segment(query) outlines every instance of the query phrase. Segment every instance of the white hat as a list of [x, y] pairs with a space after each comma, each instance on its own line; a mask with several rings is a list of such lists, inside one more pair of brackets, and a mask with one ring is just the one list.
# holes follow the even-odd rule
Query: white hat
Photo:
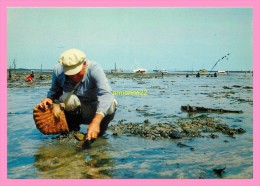
[[64, 74], [69, 75], [74, 75], [81, 71], [83, 64], [84, 60], [85, 62], [86, 57], [85, 53], [80, 50], [76, 49], [71, 49], [64, 51], [60, 56], [59, 61], [63, 66], [64, 70]]

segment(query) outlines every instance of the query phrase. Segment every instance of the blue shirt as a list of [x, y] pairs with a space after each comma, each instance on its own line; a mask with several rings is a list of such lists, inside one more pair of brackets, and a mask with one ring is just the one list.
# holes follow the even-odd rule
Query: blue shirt
[[[112, 93], [112, 90], [104, 72], [100, 65], [92, 61], [87, 61], [88, 66], [84, 76], [81, 82], [78, 87], [75, 91], [74, 94], [78, 96], [81, 102], [93, 102], [98, 101], [97, 108], [97, 112], [102, 112], [106, 115], [108, 110], [114, 101], [114, 97]], [[53, 99], [57, 99], [65, 92], [69, 92], [75, 87], [76, 83], [71, 80], [65, 75], [63, 71], [63, 67], [61, 64], [57, 64], [54, 68], [52, 75], [52, 82], [51, 87], [47, 94], [47, 97]]]

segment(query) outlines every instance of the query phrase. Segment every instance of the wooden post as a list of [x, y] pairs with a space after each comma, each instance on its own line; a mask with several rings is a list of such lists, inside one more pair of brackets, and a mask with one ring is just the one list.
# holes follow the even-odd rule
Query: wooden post
[[11, 71], [10, 67], [8, 71], [9, 71], [9, 79], [12, 79]]

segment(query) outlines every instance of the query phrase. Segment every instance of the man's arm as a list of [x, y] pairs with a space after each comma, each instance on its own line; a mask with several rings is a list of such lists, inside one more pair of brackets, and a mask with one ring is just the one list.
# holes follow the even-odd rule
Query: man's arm
[[62, 67], [60, 66], [55, 66], [55, 67], [52, 74], [52, 80], [51, 87], [48, 92], [47, 94], [47, 98], [49, 98], [53, 100], [55, 99], [59, 99], [59, 98], [62, 94], [63, 91], [59, 81], [58, 77], [61, 73], [62, 71]]
[[98, 102], [97, 109], [97, 113], [102, 113], [106, 116], [107, 112], [112, 104], [114, 100], [114, 95], [112, 94], [112, 90], [107, 78], [103, 70], [100, 65], [96, 64], [95, 64], [93, 68], [90, 72], [95, 82], [97, 90], [97, 96]]
[[96, 84], [98, 101], [97, 110], [96, 114], [89, 125], [86, 138], [87, 140], [95, 139], [97, 138], [100, 132], [100, 125], [108, 110], [112, 104], [114, 100], [114, 97], [112, 93], [112, 90], [109, 84], [105, 74], [101, 67], [97, 64], [96, 63], [90, 73], [94, 80]]
[[40, 105], [43, 109], [47, 109], [49, 105], [53, 103], [54, 99], [58, 99], [62, 94], [62, 89], [59, 84], [58, 77], [58, 76], [62, 71], [62, 67], [58, 65], [56, 65], [52, 73], [52, 80], [51, 87], [48, 92], [47, 95], [47, 97], [42, 100], [40, 104]]
[[100, 126], [102, 119], [103, 121], [104, 115], [100, 114], [96, 114], [92, 120], [92, 121], [89, 125], [87, 132], [86, 140], [87, 138], [87, 140], [96, 139], [98, 136], [100, 132]]

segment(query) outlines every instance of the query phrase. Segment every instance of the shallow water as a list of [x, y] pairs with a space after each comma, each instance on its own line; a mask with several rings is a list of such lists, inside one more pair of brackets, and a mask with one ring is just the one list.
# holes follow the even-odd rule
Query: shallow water
[[[165, 122], [174, 124], [178, 118], [194, 117], [180, 110], [182, 105], [189, 105], [234, 110], [242, 110], [243, 114], [231, 114], [203, 113], [209, 117], [219, 117], [222, 123], [232, 127], [245, 129], [246, 133], [237, 135], [233, 138], [223, 134], [217, 134], [220, 138], [194, 138], [175, 140], [154, 140], [124, 135], [114, 136], [110, 130], [104, 137], [97, 140], [92, 144], [92, 148], [81, 152], [76, 152], [75, 143], [58, 141], [42, 134], [36, 128], [32, 116], [32, 109], [46, 94], [49, 87], [21, 88], [8, 88], [8, 178], [173, 178], [252, 178], [252, 138], [253, 111], [252, 84], [252, 76], [243, 74], [228, 74], [216, 78], [204, 77], [199, 78], [179, 76], [147, 79], [110, 78], [111, 85], [114, 91], [128, 92], [139, 91], [148, 95], [115, 95], [119, 104], [115, 118], [111, 123], [141, 123], [148, 118], [151, 123]], [[220, 176], [215, 174], [213, 169], [226, 167], [225, 172]], [[193, 147], [193, 151], [189, 148], [176, 146], [179, 141]], [[80, 131], [85, 132], [88, 126], [83, 125]]]

